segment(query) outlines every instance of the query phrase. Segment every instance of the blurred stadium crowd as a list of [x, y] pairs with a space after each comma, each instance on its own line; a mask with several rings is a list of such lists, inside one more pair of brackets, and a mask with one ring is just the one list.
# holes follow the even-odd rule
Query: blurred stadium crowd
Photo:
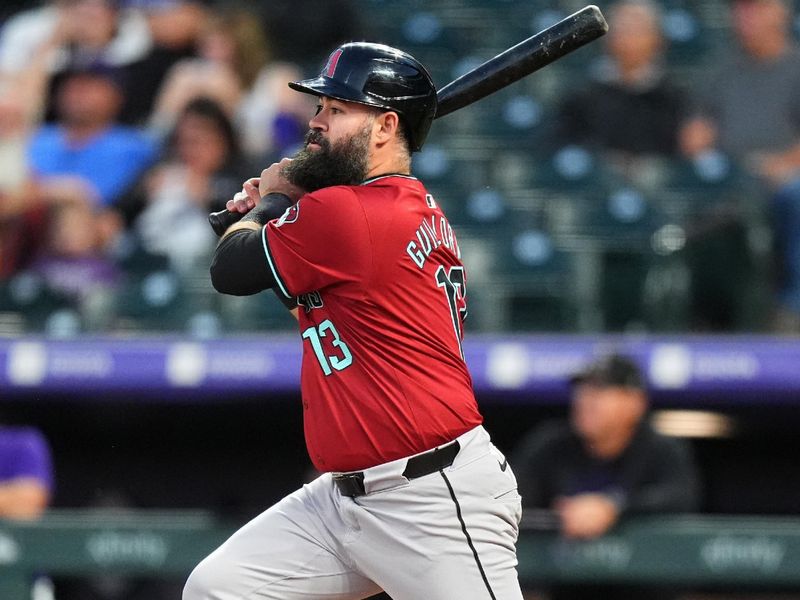
[[[1, 135], [0, 270], [4, 332], [43, 331], [55, 335], [92, 331], [181, 329], [192, 315], [213, 328], [217, 306], [212, 306], [205, 265], [215, 239], [206, 221], [207, 212], [220, 209], [246, 179], [276, 158], [291, 153], [302, 139], [313, 106], [287, 89], [286, 82], [301, 77], [304, 71], [292, 57], [296, 47], [279, 41], [297, 36], [297, 24], [284, 29], [290, 3], [224, 5], [196, 2], [65, 0], [24, 7], [7, 15], [0, 36]], [[314, 62], [341, 36], [358, 37], [348, 25], [347, 6], [336, 2], [318, 3], [304, 23], [315, 42], [303, 45], [303, 59]], [[332, 11], [345, 18], [334, 33], [328, 26]]]
[[[413, 168], [440, 201], [460, 234], [469, 273], [472, 331], [618, 331], [795, 332], [800, 330], [800, 185], [800, 71], [793, 42], [796, 18], [792, 4], [782, 1], [599, 3], [612, 24], [609, 36], [509, 88], [438, 122]], [[574, 0], [313, 1], [297, 16], [290, 1], [233, 3], [186, 0], [54, 0], [42, 3], [5, 3], [0, 41], [0, 330], [5, 336], [35, 331], [63, 337], [87, 332], [122, 333], [178, 331], [201, 337], [254, 329], [291, 329], [292, 323], [277, 303], [261, 298], [224, 298], [209, 288], [206, 259], [215, 242], [205, 214], [221, 208], [248, 176], [299, 147], [312, 107], [285, 82], [315, 72], [335, 42], [353, 39], [380, 40], [406, 49], [428, 65], [438, 86], [583, 6]]]

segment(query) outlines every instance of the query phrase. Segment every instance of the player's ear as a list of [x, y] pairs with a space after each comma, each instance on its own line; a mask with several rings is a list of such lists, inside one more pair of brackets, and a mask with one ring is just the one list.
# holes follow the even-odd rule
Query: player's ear
[[375, 120], [374, 132], [376, 137], [376, 143], [382, 144], [394, 137], [398, 136], [400, 126], [399, 115], [393, 111], [386, 111], [378, 114]]

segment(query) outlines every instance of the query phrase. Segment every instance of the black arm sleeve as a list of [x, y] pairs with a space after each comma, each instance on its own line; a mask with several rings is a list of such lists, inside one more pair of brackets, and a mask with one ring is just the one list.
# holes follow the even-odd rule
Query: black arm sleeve
[[211, 280], [215, 289], [221, 293], [239, 296], [254, 294], [273, 287], [276, 283], [267, 263], [262, 241], [262, 230], [256, 230], [242, 229], [229, 234], [222, 239], [215, 250], [210, 268]]
[[280, 217], [293, 203], [289, 196], [281, 193], [274, 192], [266, 195], [262, 198], [260, 203], [247, 213], [241, 220], [254, 222], [260, 225], [264, 225], [269, 221]]

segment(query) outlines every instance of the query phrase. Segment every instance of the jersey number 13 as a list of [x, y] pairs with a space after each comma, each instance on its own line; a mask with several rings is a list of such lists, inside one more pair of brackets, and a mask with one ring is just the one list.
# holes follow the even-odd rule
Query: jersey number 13
[[[325, 376], [331, 375], [334, 370], [341, 371], [348, 367], [352, 364], [353, 360], [352, 354], [346, 344], [340, 339], [339, 334], [334, 325], [329, 319], [326, 319], [318, 325], [309, 327], [302, 332], [302, 338], [310, 341], [312, 348]], [[326, 338], [330, 336], [332, 346], [336, 349], [336, 353], [326, 354], [323, 348], [322, 338]]]

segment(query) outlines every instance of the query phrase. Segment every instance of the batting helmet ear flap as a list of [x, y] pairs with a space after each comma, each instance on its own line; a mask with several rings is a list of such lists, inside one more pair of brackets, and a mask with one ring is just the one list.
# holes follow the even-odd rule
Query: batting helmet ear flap
[[335, 98], [340, 100], [360, 103], [397, 112], [402, 122], [405, 135], [413, 152], [421, 149], [436, 113], [437, 105], [436, 89], [431, 77], [425, 67], [410, 55], [402, 51], [385, 45], [365, 42], [353, 42], [338, 47], [329, 57], [318, 77], [288, 84], [291, 88], [304, 93]]

